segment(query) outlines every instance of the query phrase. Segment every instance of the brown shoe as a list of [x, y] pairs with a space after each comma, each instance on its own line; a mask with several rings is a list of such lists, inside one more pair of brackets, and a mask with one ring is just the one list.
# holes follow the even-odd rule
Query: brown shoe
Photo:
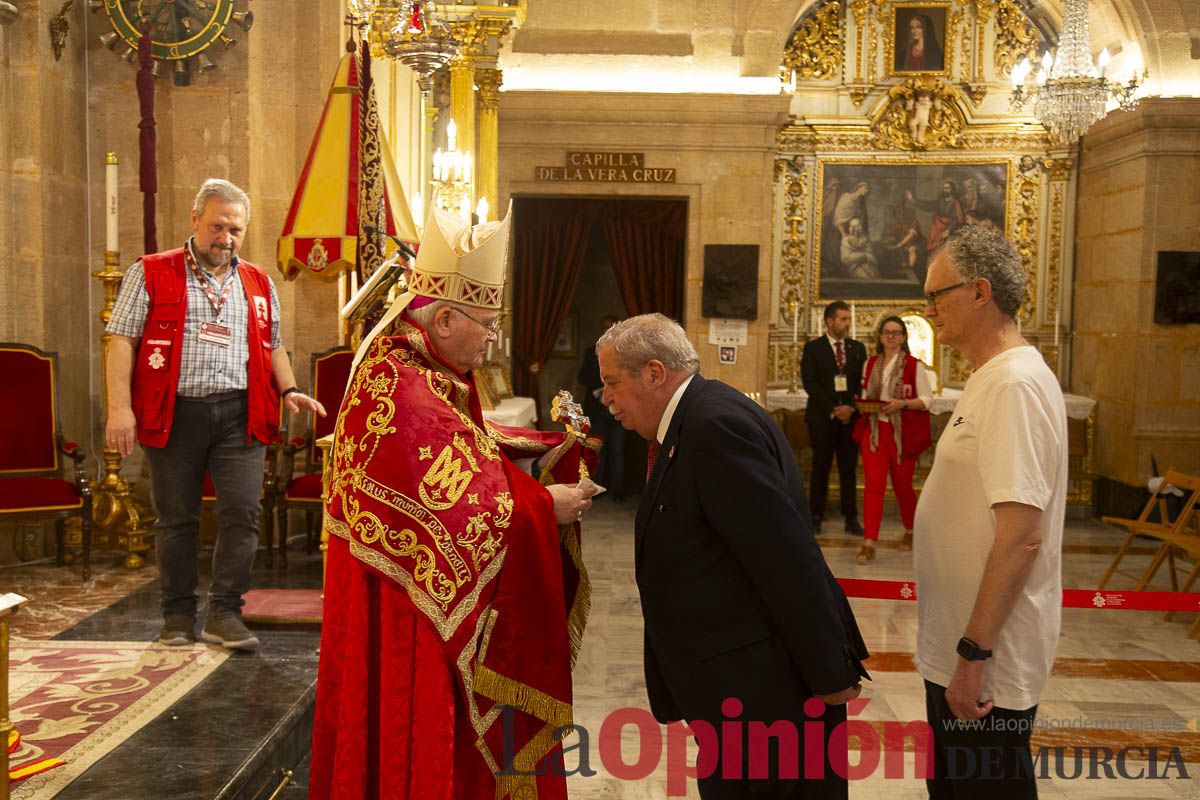
[[862, 545], [855, 559], [858, 564], [867, 564], [874, 560], [875, 552], [874, 545], [868, 542]]
[[913, 543], [913, 536], [912, 532], [905, 532], [901, 541], [898, 549], [902, 551], [911, 551]]

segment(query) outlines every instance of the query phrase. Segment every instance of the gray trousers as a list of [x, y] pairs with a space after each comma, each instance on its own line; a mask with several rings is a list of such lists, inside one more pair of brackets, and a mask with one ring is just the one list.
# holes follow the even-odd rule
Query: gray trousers
[[151, 467], [153, 496], [156, 513], [156, 550], [162, 585], [163, 614], [196, 614], [197, 604], [199, 529], [202, 492], [206, 470], [211, 476], [215, 490], [219, 529], [212, 562], [212, 579], [209, 591], [209, 617], [219, 617], [241, 612], [242, 596], [250, 587], [251, 571], [260, 533], [260, 494], [264, 476], [265, 445], [248, 441], [248, 401], [246, 392], [227, 392], [200, 399], [177, 397], [170, 436], [165, 448], [143, 447]]

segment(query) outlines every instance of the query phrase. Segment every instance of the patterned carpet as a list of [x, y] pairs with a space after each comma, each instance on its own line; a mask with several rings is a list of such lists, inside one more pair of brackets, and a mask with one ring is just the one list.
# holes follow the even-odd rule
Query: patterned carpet
[[59, 757], [68, 763], [13, 785], [12, 800], [49, 800], [111, 750], [194, 688], [230, 656], [223, 648], [200, 645], [169, 647], [155, 643], [13, 640], [9, 653], [10, 716], [21, 737], [21, 747], [9, 758], [12, 767], [49, 757]]

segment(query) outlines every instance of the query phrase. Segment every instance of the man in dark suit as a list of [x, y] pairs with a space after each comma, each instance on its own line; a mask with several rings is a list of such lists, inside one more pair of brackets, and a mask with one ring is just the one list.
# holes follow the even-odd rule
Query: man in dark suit
[[813, 453], [811, 482], [814, 529], [819, 533], [827, 499], [829, 471], [836, 455], [839, 474], [841, 508], [847, 532], [861, 535], [864, 531], [857, 519], [857, 491], [856, 468], [859, 448], [852, 438], [853, 423], [856, 413], [853, 403], [861, 388], [863, 368], [867, 360], [866, 347], [861, 343], [848, 337], [851, 321], [849, 305], [840, 300], [829, 303], [824, 312], [825, 335], [807, 342], [804, 348], [801, 365], [803, 386], [808, 396], [805, 417]]
[[[847, 797], [847, 784], [827, 764], [820, 779], [796, 781], [785, 766], [804, 751], [805, 720], [805, 700], [822, 699], [825, 759], [845, 764], [845, 740], [830, 753], [828, 736], [846, 716], [845, 703], [861, 694], [862, 660], [868, 656], [849, 604], [825, 562], [812, 532], [802, 479], [788, 443], [771, 416], [735, 389], [698, 375], [699, 360], [682, 327], [659, 313], [634, 317], [614, 326], [596, 343], [607, 404], [619, 423], [650, 441], [649, 478], [636, 519], [636, 573], [645, 623], [644, 665], [650, 708], [660, 722], [688, 720], [699, 743], [700, 762], [715, 769], [698, 783], [704, 800], [731, 798]], [[756, 758], [747, 745], [750, 723], [792, 722], [798, 734], [785, 751], [773, 744], [767, 751], [767, 775], [748, 780]], [[731, 756], [722, 723], [735, 718], [740, 725], [740, 756]], [[800, 777], [805, 776], [805, 759], [800, 756]]]
[[[617, 423], [601, 400], [603, 385], [594, 344], [586, 349], [577, 377], [578, 382], [584, 386], [582, 409], [591, 422], [590, 435], [603, 438], [603, 445], [595, 472], [592, 476], [596, 482], [610, 490], [610, 496], [615, 500], [623, 500], [625, 483], [624, 474], [624, 429]], [[603, 330], [607, 331], [619, 321], [615, 316], [605, 316], [602, 320]]]

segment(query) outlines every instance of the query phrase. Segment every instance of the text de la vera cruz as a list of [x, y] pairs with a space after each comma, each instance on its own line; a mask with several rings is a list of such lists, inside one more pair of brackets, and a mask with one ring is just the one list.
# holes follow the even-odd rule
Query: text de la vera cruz
[[675, 183], [675, 169], [667, 167], [646, 167], [644, 153], [599, 151], [568, 152], [563, 166], [536, 166], [536, 180], [548, 182], [610, 182], [633, 183]]

